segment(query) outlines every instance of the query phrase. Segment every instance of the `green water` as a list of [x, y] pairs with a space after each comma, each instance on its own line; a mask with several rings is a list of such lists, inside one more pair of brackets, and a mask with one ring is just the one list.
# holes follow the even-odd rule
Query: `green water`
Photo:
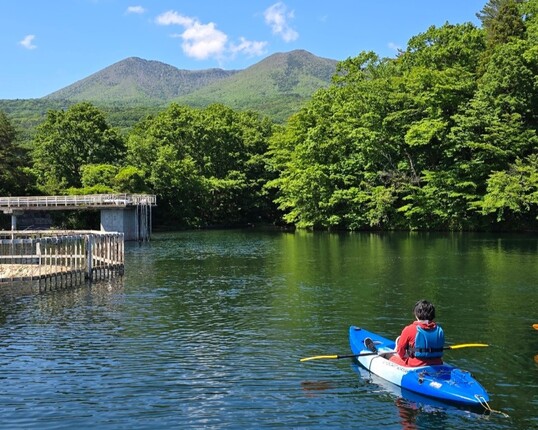
[[[127, 244], [125, 276], [120, 279], [77, 288], [30, 295], [5, 288], [0, 296], [0, 428], [182, 428], [226, 429], [239, 428], [376, 428], [525, 429], [538, 428], [538, 335], [531, 325], [538, 322], [538, 237], [530, 235], [434, 234], [319, 234], [272, 232], [251, 230], [187, 232], [156, 235], [149, 244]], [[298, 358], [322, 354], [349, 354], [348, 327], [355, 324], [389, 337], [396, 337], [403, 326], [412, 320], [411, 307], [421, 297], [434, 302], [449, 344], [482, 342], [492, 346], [448, 351], [444, 360], [471, 372], [491, 394], [490, 406], [509, 415], [486, 415], [400, 397], [395, 390], [380, 383], [348, 360], [330, 360], [301, 363]]]

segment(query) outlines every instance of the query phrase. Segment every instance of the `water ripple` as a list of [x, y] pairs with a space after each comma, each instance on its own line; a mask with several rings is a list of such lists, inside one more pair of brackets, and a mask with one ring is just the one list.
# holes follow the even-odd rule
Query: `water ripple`
[[[406, 250], [416, 243], [377, 240], [376, 236], [317, 236], [243, 232], [189, 232], [161, 236], [146, 246], [128, 245], [126, 258], [127, 272], [122, 279], [38, 295], [0, 294], [0, 408], [2, 416], [0, 428], [70, 429], [75, 427], [109, 429], [200, 428], [209, 429], [264, 428], [377, 428], [526, 429], [536, 423], [536, 381], [532, 358], [538, 351], [529, 331], [529, 271], [536, 270], [525, 253], [511, 277], [519, 288], [508, 288], [503, 274], [483, 280], [480, 273], [459, 271], [467, 258], [503, 260], [496, 247], [463, 249], [447, 255], [446, 242], [418, 241], [418, 251], [410, 255]], [[488, 351], [454, 351], [446, 358], [473, 372], [492, 394], [496, 406], [513, 417], [487, 416], [405, 399], [346, 360], [299, 362], [301, 356], [348, 353], [347, 326], [357, 323], [392, 336], [409, 320], [408, 305], [427, 292], [436, 300], [445, 329], [453, 342], [484, 341], [493, 344]], [[511, 268], [517, 263], [517, 249], [506, 244]], [[518, 313], [509, 312], [513, 301], [519, 304]], [[506, 338], [515, 346], [506, 355]], [[426, 259], [422, 257], [423, 244], [430, 251]], [[515, 296], [504, 296], [505, 287]], [[504, 328], [511, 324], [510, 337]]]

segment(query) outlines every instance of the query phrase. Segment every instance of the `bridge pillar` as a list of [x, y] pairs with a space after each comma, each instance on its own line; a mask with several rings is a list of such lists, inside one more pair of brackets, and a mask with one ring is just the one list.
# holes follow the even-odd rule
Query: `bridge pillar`
[[147, 206], [135, 206], [137, 207], [115, 208], [111, 208], [101, 209], [101, 231], [112, 232], [119, 232], [124, 233], [124, 239], [127, 241], [142, 241], [149, 240], [150, 236], [150, 219], [147, 215]]
[[17, 229], [17, 217], [20, 216], [24, 215], [24, 212], [22, 211], [12, 211], [11, 214], [11, 229], [12, 231], [16, 231]]

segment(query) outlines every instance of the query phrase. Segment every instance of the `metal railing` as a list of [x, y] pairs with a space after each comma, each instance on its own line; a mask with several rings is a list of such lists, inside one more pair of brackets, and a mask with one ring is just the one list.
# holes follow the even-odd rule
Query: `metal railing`
[[65, 286], [81, 284], [86, 280], [94, 280], [105, 279], [124, 274], [124, 233], [107, 233], [96, 231], [46, 231], [0, 232], [0, 286], [4, 284], [23, 283], [28, 282], [37, 284], [40, 291], [57, 286]]
[[0, 209], [7, 213], [17, 209], [23, 210], [60, 209], [82, 207], [93, 207], [97, 208], [115, 206], [123, 207], [130, 206], [156, 206], [156, 196], [147, 194], [95, 194], [91, 195], [77, 195], [55, 196], [31, 196], [9, 197], [0, 197]]

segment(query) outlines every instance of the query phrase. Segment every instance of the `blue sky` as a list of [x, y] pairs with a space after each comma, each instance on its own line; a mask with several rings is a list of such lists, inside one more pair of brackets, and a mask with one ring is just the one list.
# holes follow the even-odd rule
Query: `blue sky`
[[114, 63], [131, 56], [160, 61], [182, 69], [194, 70], [218, 67], [226, 69], [243, 69], [274, 53], [305, 49], [318, 56], [340, 60], [355, 56], [362, 51], [371, 50], [384, 57], [395, 57], [398, 48], [405, 48], [409, 38], [423, 32], [431, 25], [470, 22], [480, 25], [476, 16], [487, 0], [258, 0], [7, 0], [0, 3], [0, 51], [2, 55], [0, 70], [0, 99], [40, 98], [84, 78]]

